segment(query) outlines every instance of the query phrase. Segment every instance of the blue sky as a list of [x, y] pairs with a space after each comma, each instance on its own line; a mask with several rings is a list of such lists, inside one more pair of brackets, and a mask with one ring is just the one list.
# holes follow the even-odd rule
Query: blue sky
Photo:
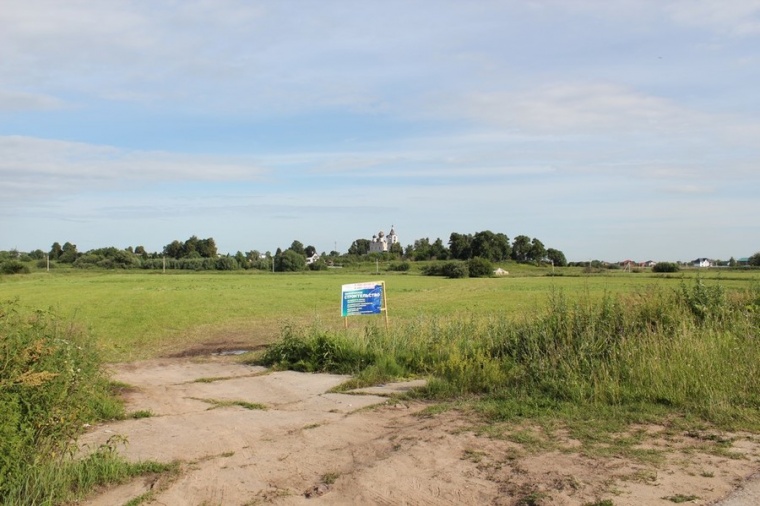
[[285, 249], [295, 239], [322, 251], [346, 251], [352, 241], [394, 226], [403, 243], [483, 230], [536, 237], [573, 260], [682, 260], [749, 256], [760, 249], [760, 1], [751, 0], [322, 1], [0, 0], [0, 249], [47, 250], [53, 242], [73, 242], [80, 251], [107, 246], [138, 246], [157, 252], [174, 239], [214, 237], [220, 252]]

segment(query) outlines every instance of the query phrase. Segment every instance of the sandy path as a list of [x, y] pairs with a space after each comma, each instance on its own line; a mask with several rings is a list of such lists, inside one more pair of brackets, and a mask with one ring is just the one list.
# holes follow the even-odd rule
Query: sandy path
[[[367, 389], [360, 395], [326, 393], [348, 378], [336, 375], [271, 372], [220, 357], [205, 359], [165, 359], [113, 366], [113, 378], [136, 387], [129, 395], [127, 411], [150, 410], [154, 416], [95, 426], [80, 442], [91, 449], [118, 434], [129, 441], [120, 451], [130, 459], [178, 460], [183, 463], [179, 477], [161, 482], [146, 478], [106, 491], [84, 503], [91, 505], [120, 505], [152, 489], [151, 505], [341, 504], [437, 505], [442, 504], [538, 504], [581, 505], [608, 498], [616, 505], [675, 504], [665, 497], [698, 496], [691, 504], [710, 504], [728, 495], [740, 482], [760, 468], [760, 440], [750, 435], [737, 436], [729, 454], [716, 454], [701, 442], [696, 446], [690, 437], [662, 438], [654, 427], [648, 447], [668, 449], [666, 463], [647, 464], [613, 456], [602, 459], [584, 456], [569, 439], [539, 452], [504, 438], [491, 438], [474, 433], [472, 424], [456, 411], [427, 416], [424, 403], [397, 403], [384, 396], [395, 387]], [[260, 404], [267, 409], [247, 409], [226, 400]], [[395, 385], [400, 391], [413, 385]]]

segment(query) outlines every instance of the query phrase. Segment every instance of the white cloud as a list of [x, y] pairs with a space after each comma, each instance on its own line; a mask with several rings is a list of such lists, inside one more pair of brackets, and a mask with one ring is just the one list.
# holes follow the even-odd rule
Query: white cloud
[[224, 156], [193, 156], [182, 154], [128, 150], [109, 146], [17, 136], [0, 136], [0, 177], [4, 182], [1, 198], [12, 200], [25, 196], [40, 196], [44, 194], [81, 192], [101, 188], [119, 188], [125, 185], [141, 185], [164, 182], [211, 181], [256, 181], [269, 172], [252, 162]]
[[677, 23], [697, 27], [704, 27], [720, 33], [736, 36], [754, 36], [760, 34], [760, 1], [756, 0], [680, 0], [666, 4], [666, 9]]
[[704, 124], [704, 118], [665, 99], [645, 94], [617, 84], [590, 82], [586, 83], [561, 83], [541, 87], [529, 91], [477, 93], [465, 97], [462, 108], [473, 120], [528, 133], [564, 133], [570, 135], [615, 131], [620, 133], [629, 132], [678, 129], [697, 123]]
[[22, 92], [0, 89], [0, 112], [15, 112], [29, 110], [50, 110], [65, 108], [67, 105], [64, 101], [50, 95], [26, 92]]

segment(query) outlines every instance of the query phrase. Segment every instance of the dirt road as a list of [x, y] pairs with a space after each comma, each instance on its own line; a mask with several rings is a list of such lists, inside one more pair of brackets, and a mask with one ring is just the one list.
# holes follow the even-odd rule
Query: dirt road
[[[645, 447], [664, 450], [665, 460], [652, 464], [612, 455], [604, 458], [585, 456], [577, 442], [560, 435], [550, 447], [526, 443], [517, 438], [485, 436], [475, 423], [456, 411], [438, 413], [427, 404], [392, 401], [387, 395], [419, 384], [400, 384], [349, 394], [327, 393], [348, 378], [336, 375], [277, 372], [239, 364], [227, 357], [165, 359], [113, 366], [113, 378], [135, 387], [128, 395], [128, 412], [149, 411], [153, 416], [95, 426], [80, 441], [85, 448], [95, 448], [117, 435], [129, 441], [120, 451], [130, 459], [178, 460], [182, 463], [179, 475], [171, 478], [143, 478], [90, 498], [85, 504], [112, 506], [150, 492], [149, 504], [171, 505], [334, 504], [438, 505], [443, 504], [531, 504], [584, 505], [607, 499], [615, 505], [672, 504], [679, 499], [691, 499], [690, 504], [714, 504], [760, 468], [760, 439], [750, 435], [731, 435], [731, 451], [715, 451], [710, 437], [700, 438], [693, 435], [665, 436], [660, 427], [649, 427]], [[532, 430], [522, 426], [517, 434]]]

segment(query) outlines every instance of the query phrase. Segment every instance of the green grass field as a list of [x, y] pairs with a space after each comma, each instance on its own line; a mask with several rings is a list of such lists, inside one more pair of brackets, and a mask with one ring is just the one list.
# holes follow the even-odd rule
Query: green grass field
[[[0, 277], [0, 300], [18, 300], [21, 306], [30, 309], [52, 309], [64, 319], [86, 327], [108, 361], [125, 361], [181, 352], [199, 345], [230, 342], [252, 347], [274, 341], [287, 322], [302, 325], [317, 322], [326, 328], [341, 328], [344, 322], [340, 317], [340, 290], [342, 284], [378, 280], [386, 281], [389, 319], [391, 323], [422, 317], [456, 318], [465, 315], [505, 315], [510, 318], [518, 318], [545, 304], [551, 291], [561, 291], [569, 298], [586, 297], [597, 298], [607, 294], [644, 292], [649, 285], [678, 289], [681, 283], [698, 275], [708, 282], [718, 282], [726, 288], [742, 288], [760, 280], [760, 271], [689, 271], [669, 276], [613, 271], [585, 276], [580, 269], [556, 269], [557, 276], [547, 276], [551, 269], [510, 264], [505, 266], [512, 274], [501, 278], [451, 279], [385, 272], [376, 273], [374, 263], [359, 268], [295, 274], [276, 274], [246, 271], [202, 273], [189, 272], [101, 271], [97, 272], [66, 270]], [[350, 328], [363, 327], [376, 317], [355, 317], [349, 320]]]
[[[491, 431], [520, 419], [542, 427], [565, 427], [589, 455], [602, 451], [626, 454], [626, 449], [599, 435], [626, 431], [631, 424], [659, 423], [675, 433], [704, 427], [760, 433], [760, 271], [706, 270], [667, 276], [613, 271], [585, 274], [579, 269], [550, 270], [509, 264], [510, 276], [484, 279], [450, 279], [374, 271], [375, 265], [342, 270], [287, 274], [236, 271], [221, 273], [69, 270], [0, 276], [0, 357], [4, 366], [0, 387], [0, 499], [3, 504], [48, 504], [70, 503], [98, 484], [116, 483], [146, 472], [176, 473], [176, 465], [131, 464], [106, 448], [89, 460], [65, 458], [83, 424], [124, 416], [123, 408], [101, 366], [103, 361], [121, 361], [231, 349], [257, 349], [239, 359], [275, 368], [352, 374], [344, 388], [376, 384], [403, 378], [426, 377], [428, 386], [414, 394], [435, 402], [431, 409], [459, 409]], [[385, 280], [390, 323], [388, 332], [381, 317], [352, 317], [347, 333], [340, 312], [341, 284]]]

